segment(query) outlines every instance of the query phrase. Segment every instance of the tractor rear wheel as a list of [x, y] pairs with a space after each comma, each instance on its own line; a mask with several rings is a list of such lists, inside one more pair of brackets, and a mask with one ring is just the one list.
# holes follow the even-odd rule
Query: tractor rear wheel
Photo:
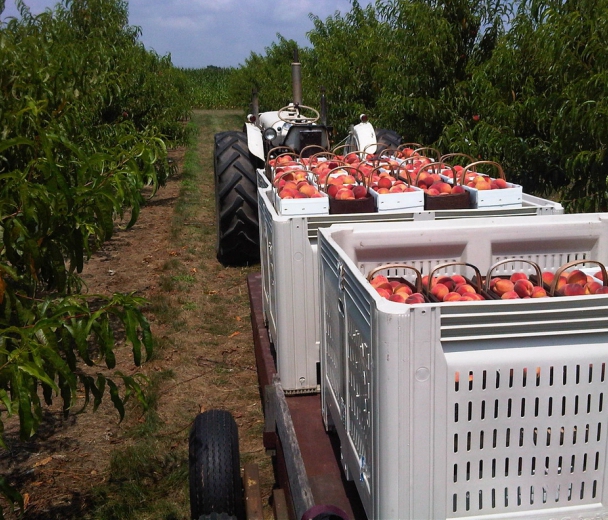
[[375, 129], [377, 143], [384, 145], [383, 148], [395, 149], [401, 144], [402, 140], [401, 136], [396, 132], [392, 130], [384, 129]]
[[227, 131], [215, 134], [214, 165], [216, 207], [217, 242], [216, 252], [219, 262], [226, 266], [239, 266], [257, 264], [260, 258], [259, 241], [257, 183], [256, 171], [253, 159], [248, 149], [246, 133], [237, 131]]

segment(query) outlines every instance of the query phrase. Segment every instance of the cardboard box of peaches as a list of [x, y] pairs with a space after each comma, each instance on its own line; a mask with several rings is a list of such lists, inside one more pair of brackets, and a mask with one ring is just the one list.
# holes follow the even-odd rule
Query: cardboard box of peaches
[[[508, 259], [500, 262], [491, 267], [486, 276], [482, 277], [475, 266], [456, 262], [437, 266], [429, 275], [423, 276], [413, 267], [401, 264], [386, 264], [371, 271], [368, 276], [368, 281], [380, 296], [394, 302], [409, 304], [473, 301], [519, 299], [608, 294], [608, 276], [605, 266], [598, 262], [588, 260], [571, 262], [559, 268], [555, 273], [548, 271], [542, 272], [535, 262], [519, 259]], [[507, 275], [494, 276], [493, 271], [502, 264], [522, 262], [530, 264], [535, 274], [529, 275], [521, 270]], [[404, 271], [410, 270], [416, 273], [416, 280], [413, 284], [404, 277], [388, 277], [382, 274], [376, 274], [383, 270], [399, 268]], [[474, 277], [468, 278], [460, 274], [444, 275], [434, 275], [439, 270], [446, 271], [450, 266], [465, 265], [474, 273]], [[597, 264], [596, 268], [577, 268], [577, 264]]]

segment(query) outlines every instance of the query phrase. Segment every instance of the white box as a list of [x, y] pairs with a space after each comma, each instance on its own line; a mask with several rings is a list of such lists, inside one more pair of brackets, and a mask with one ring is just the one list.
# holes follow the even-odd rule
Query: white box
[[517, 207], [521, 206], [523, 199], [523, 191], [522, 186], [511, 183], [507, 183], [508, 188], [485, 190], [480, 190], [463, 184], [463, 188], [469, 192], [472, 207], [477, 208], [484, 208], [497, 206], [506, 207]]
[[314, 198], [288, 199], [282, 199], [276, 194], [276, 190], [273, 189], [273, 197], [275, 201], [275, 206], [279, 214], [287, 216], [300, 215], [329, 214], [329, 199], [326, 193], [320, 192], [322, 197]]
[[[346, 474], [354, 480], [369, 518], [439, 519], [456, 518], [495, 519], [608, 518], [608, 373], [608, 295], [406, 305], [382, 299], [366, 280], [366, 273], [384, 263], [403, 262], [427, 273], [437, 264], [452, 261], [471, 262], [483, 272], [500, 260], [516, 257], [537, 262], [543, 270], [553, 270], [577, 258], [608, 262], [608, 214], [583, 214], [383, 224], [346, 224], [319, 230], [322, 349], [322, 398], [325, 421], [338, 431]], [[514, 269], [505, 263], [498, 271]], [[533, 269], [522, 261], [522, 270]]]
[[393, 211], [417, 211], [424, 210], [424, 192], [419, 188], [415, 188], [415, 191], [394, 193], [379, 194], [375, 190], [371, 189], [368, 190], [371, 195], [375, 198], [378, 212]]
[[406, 211], [398, 212], [340, 215], [312, 215], [290, 216], [279, 215], [272, 204], [272, 190], [268, 189], [258, 189], [258, 198], [264, 316], [267, 323], [270, 337], [276, 352], [276, 363], [282, 384], [287, 393], [310, 392], [318, 391], [320, 380], [319, 376], [320, 350], [319, 301], [317, 247], [317, 230], [335, 224], [349, 222], [397, 222], [455, 219], [469, 217], [490, 218], [498, 216], [557, 214], [563, 212], [562, 205], [525, 194], [523, 207], [514, 209], [496, 208], [481, 210]]

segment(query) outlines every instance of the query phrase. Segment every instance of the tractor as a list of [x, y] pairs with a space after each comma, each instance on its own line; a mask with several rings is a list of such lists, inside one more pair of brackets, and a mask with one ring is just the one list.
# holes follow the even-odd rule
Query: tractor
[[[217, 234], [216, 252], [219, 262], [227, 267], [258, 264], [260, 257], [260, 247], [258, 217], [258, 169], [264, 169], [269, 153], [278, 149], [289, 150], [296, 154], [306, 153], [306, 149], [330, 149], [332, 128], [327, 125], [326, 117], [327, 111], [324, 92], [321, 96], [321, 111], [302, 104], [301, 67], [296, 49], [292, 65], [292, 102], [276, 111], [259, 113], [257, 96], [254, 92], [251, 106], [252, 111], [247, 117], [242, 131], [226, 131], [215, 134], [214, 164]], [[359, 123], [352, 126], [344, 142], [348, 151], [363, 151], [374, 153], [377, 146], [396, 148], [402, 139], [395, 131], [382, 129], [375, 130], [365, 115], [361, 115]]]

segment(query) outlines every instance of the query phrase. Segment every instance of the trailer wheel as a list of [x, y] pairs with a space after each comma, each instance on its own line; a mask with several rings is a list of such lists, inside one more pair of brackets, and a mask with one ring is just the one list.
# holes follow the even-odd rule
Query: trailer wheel
[[402, 140], [401, 136], [396, 132], [392, 130], [384, 129], [377, 129], [375, 130], [377, 142], [382, 145], [384, 145], [383, 148], [389, 148], [393, 149], [398, 147], [401, 144]]
[[218, 261], [226, 266], [239, 266], [256, 264], [260, 260], [257, 188], [257, 180], [254, 162], [247, 145], [246, 133], [237, 131], [228, 131], [215, 134], [214, 167], [216, 207], [217, 243], [216, 251]]
[[202, 516], [216, 514], [210, 518], [221, 520], [232, 517], [242, 518], [243, 504], [243, 493], [240, 472], [240, 462], [238, 436], [238, 428], [231, 414], [223, 410], [210, 410], [196, 416], [189, 438], [189, 478], [191, 518], [197, 520]]

